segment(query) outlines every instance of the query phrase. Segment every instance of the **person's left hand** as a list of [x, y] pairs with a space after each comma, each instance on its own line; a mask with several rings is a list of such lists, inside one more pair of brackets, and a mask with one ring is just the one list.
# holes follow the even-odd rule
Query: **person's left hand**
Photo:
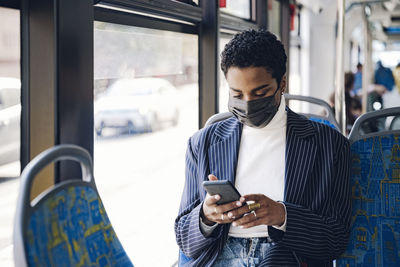
[[285, 208], [283, 204], [275, 201], [262, 194], [251, 194], [242, 196], [241, 201], [253, 201], [260, 204], [260, 207], [252, 212], [249, 208], [249, 205], [245, 205], [242, 207], [231, 211], [226, 214], [230, 218], [239, 218], [233, 221], [233, 225], [244, 229], [252, 227], [259, 225], [264, 225], [281, 226], [285, 221]]

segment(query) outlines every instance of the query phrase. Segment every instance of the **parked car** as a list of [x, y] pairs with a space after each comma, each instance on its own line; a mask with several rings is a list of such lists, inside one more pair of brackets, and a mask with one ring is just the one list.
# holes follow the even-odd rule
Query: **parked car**
[[137, 79], [122, 79], [118, 80], [109, 87], [103, 95], [98, 98], [94, 103], [95, 115], [95, 128], [97, 135], [101, 136], [104, 128], [122, 128], [130, 133], [143, 132], [149, 132], [161, 128], [166, 122], [176, 126], [179, 115], [177, 90], [171, 83], [164, 79], [158, 78], [139, 78]]
[[15, 78], [0, 77], [0, 166], [19, 160], [20, 156], [20, 116], [21, 112], [20, 97], [21, 87], [20, 80]]

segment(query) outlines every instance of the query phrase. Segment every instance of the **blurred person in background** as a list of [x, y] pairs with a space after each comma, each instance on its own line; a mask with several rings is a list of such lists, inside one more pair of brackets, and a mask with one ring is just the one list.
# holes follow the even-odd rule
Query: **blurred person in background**
[[[392, 72], [390, 68], [384, 67], [381, 61], [377, 61], [377, 67], [375, 73], [375, 83], [376, 85], [380, 85], [385, 87], [385, 92], [381, 95], [382, 101], [382, 108], [388, 108], [400, 105], [400, 95], [399, 95], [397, 90], [393, 90], [395, 83], [394, 77]], [[375, 108], [372, 110], [376, 110]]]
[[393, 71], [393, 78], [394, 76], [396, 86], [399, 93], [400, 93], [400, 62], [399, 62], [396, 67]]
[[400, 61], [392, 72], [395, 83], [396, 88], [397, 86], [397, 90], [393, 90], [388, 92], [383, 96], [384, 100], [384, 106], [385, 108], [396, 107], [400, 106]]
[[[356, 75], [351, 72], [346, 72], [345, 75], [345, 97], [346, 119], [346, 124], [347, 134], [349, 133], [355, 121], [361, 113], [361, 102], [358, 97], [354, 96], [353, 97], [351, 92], [352, 92], [354, 88], [355, 80], [355, 76]], [[333, 92], [330, 96], [330, 104], [335, 112], [335, 92]]]
[[375, 84], [381, 85], [385, 86], [388, 91], [392, 91], [394, 84], [394, 80], [392, 72], [389, 68], [384, 67], [381, 61], [379, 60], [376, 65], [377, 65], [377, 67], [375, 73]]
[[363, 67], [361, 63], [358, 63], [357, 66], [357, 70], [355, 74], [354, 72], [354, 83], [353, 87], [350, 92], [352, 96], [359, 96], [361, 95], [362, 87], [362, 67]]

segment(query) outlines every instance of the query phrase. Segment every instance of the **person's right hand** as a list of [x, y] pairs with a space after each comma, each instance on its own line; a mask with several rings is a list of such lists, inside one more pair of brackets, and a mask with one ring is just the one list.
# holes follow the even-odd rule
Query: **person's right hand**
[[[217, 195], [212, 196], [207, 193], [202, 209], [202, 218], [204, 223], [208, 225], [214, 225], [215, 223], [222, 224], [229, 223], [233, 222], [235, 218], [229, 218], [226, 213], [240, 207], [244, 204], [240, 201], [236, 201], [229, 203], [221, 205], [216, 204], [221, 196]], [[208, 177], [210, 181], [215, 181], [219, 179], [215, 176], [211, 174]]]

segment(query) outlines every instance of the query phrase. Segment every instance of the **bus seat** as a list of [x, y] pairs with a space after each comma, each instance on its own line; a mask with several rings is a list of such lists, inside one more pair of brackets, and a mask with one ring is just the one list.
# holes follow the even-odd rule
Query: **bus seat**
[[[18, 198], [14, 229], [14, 254], [15, 266], [56, 266], [133, 266], [117, 237], [110, 222], [99, 195], [93, 177], [93, 169], [91, 157], [87, 151], [75, 145], [58, 145], [43, 152], [33, 159], [26, 167], [21, 175], [21, 184]], [[34, 178], [43, 168], [51, 163], [60, 160], [73, 160], [81, 163], [82, 173], [82, 179], [68, 180], [59, 183], [48, 189], [31, 201], [30, 196], [31, 189]]]
[[397, 117], [394, 117], [390, 124], [389, 129], [392, 130], [400, 129], [400, 116], [395, 116]]
[[334, 112], [333, 111], [329, 104], [323, 100], [316, 98], [308, 96], [295, 95], [289, 94], [284, 94], [285, 98], [287, 101], [294, 100], [306, 102], [310, 103], [315, 104], [322, 107], [326, 110], [327, 114], [327, 116], [317, 115], [319, 114], [303, 113], [298, 113], [302, 115], [313, 121], [319, 122], [327, 125], [337, 130], [340, 130], [339, 125], [335, 118]]
[[[327, 117], [321, 115], [304, 113], [299, 113], [309, 118], [307, 119], [325, 124], [337, 130], [339, 129], [338, 123], [334, 117], [333, 111], [329, 104], [322, 100], [317, 98], [295, 95], [285, 94], [285, 100], [296, 100], [303, 101], [311, 103], [316, 104], [323, 107], [327, 111], [328, 115]], [[218, 113], [213, 115], [206, 121], [205, 126], [208, 126], [214, 123], [231, 117], [233, 114], [229, 112]]]
[[234, 115], [230, 112], [221, 112], [223, 113], [218, 113], [213, 115], [206, 121], [205, 126], [206, 127], [210, 125], [219, 121], [221, 121], [229, 118], [233, 116]]
[[337, 267], [368, 266], [378, 266], [389, 267], [400, 266], [400, 129], [371, 133], [362, 133], [362, 125], [369, 120], [385, 117], [400, 115], [400, 107], [366, 113], [357, 119], [349, 136], [352, 156], [351, 173], [352, 199], [352, 225], [349, 244], [346, 251], [337, 261]]

